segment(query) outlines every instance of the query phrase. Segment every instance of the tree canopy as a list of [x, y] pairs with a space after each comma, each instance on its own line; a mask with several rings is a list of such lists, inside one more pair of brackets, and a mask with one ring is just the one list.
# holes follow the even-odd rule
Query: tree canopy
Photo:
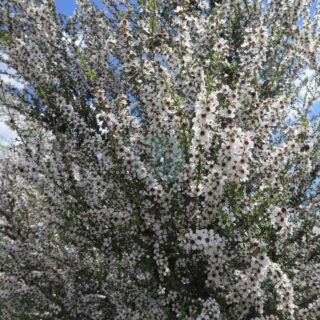
[[9, 118], [8, 124], [19, 134], [17, 139], [0, 163], [0, 319], [101, 320], [107, 319], [248, 320], [317, 320], [320, 316], [320, 179], [319, 117], [311, 109], [320, 96], [319, 85], [320, 56], [319, 15], [320, 2], [307, 0], [103, 0], [103, 8], [97, 8], [90, 0], [78, 0], [76, 10], [70, 18], [58, 13], [53, 0], [0, 0], [0, 61], [17, 72], [12, 76], [23, 85], [18, 87], [12, 82], [1, 82], [0, 103]]

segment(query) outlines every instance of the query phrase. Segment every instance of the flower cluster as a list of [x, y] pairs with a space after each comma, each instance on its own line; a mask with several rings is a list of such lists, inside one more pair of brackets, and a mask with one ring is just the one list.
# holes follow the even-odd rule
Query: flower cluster
[[[320, 2], [308, 0], [273, 1], [269, 0], [176, 0], [102, 1], [102, 9], [89, 0], [77, 0], [77, 8], [70, 18], [58, 13], [52, 0], [0, 0], [0, 107], [6, 114], [8, 125], [17, 132], [17, 138], [0, 157], [0, 319], [27, 319], [60, 320], [148, 319], [291, 320], [319, 319], [320, 273], [319, 265], [320, 155], [320, 121], [312, 106], [320, 98], [319, 29]], [[18, 86], [7, 78], [3, 65], [20, 81]]]

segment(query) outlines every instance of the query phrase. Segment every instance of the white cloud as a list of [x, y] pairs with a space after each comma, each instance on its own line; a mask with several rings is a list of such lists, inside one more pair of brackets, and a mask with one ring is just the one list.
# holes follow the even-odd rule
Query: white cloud
[[295, 120], [298, 114], [299, 113], [295, 110], [291, 108], [288, 113], [287, 116], [287, 120], [291, 120], [291, 121]]
[[9, 144], [9, 142], [16, 138], [17, 135], [16, 134], [5, 122], [5, 117], [0, 115], [0, 145], [5, 145]]
[[[16, 73], [15, 69], [9, 68], [7, 64], [3, 62], [0, 62], [0, 76], [0, 80], [7, 84], [10, 84], [15, 87], [19, 89], [21, 89], [25, 86], [25, 82], [19, 81], [13, 77]], [[1, 108], [0, 109], [0, 145], [5, 145], [9, 144], [12, 140], [16, 138], [16, 134], [5, 122], [6, 118], [4, 114], [1, 113]], [[0, 52], [1, 57], [4, 61], [8, 60], [8, 56], [4, 53]], [[5, 74], [1, 73], [1, 72], [5, 72], [8, 74]]]
[[301, 73], [298, 79], [294, 80], [294, 85], [298, 91], [298, 99], [295, 107], [289, 110], [287, 120], [295, 120], [298, 115], [297, 109], [302, 108], [305, 100], [308, 106], [308, 103], [312, 103], [311, 107], [309, 111], [312, 112], [314, 111], [315, 107], [320, 101], [320, 89], [317, 83], [316, 79], [317, 75], [316, 71], [306, 67]]
[[[9, 84], [17, 88], [18, 89], [23, 89], [25, 85], [25, 83], [24, 82], [15, 78], [16, 72], [14, 69], [8, 67], [5, 63], [1, 62], [0, 63], [0, 80], [1, 80], [5, 83]], [[3, 72], [7, 73], [8, 74], [3, 74]]]
[[[294, 86], [295, 84], [296, 88], [300, 88], [299, 93], [299, 97], [303, 99], [307, 93], [308, 89], [309, 82], [313, 79], [316, 74], [315, 70], [313, 70], [308, 67], [302, 72], [302, 73], [299, 78], [294, 81]], [[307, 81], [307, 83], [303, 83], [306, 81]]]

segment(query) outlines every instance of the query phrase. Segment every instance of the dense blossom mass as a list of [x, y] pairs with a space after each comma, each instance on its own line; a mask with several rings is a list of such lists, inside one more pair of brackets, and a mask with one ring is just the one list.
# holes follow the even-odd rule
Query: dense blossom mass
[[104, 0], [101, 9], [88, 0], [78, 0], [74, 15], [67, 17], [57, 13], [53, 0], [0, 0], [0, 61], [14, 71], [1, 84], [0, 103], [18, 137], [0, 161], [0, 318], [8, 320], [28, 319], [95, 320], [159, 320], [163, 319], [194, 320], [320, 320], [320, 121], [311, 108], [320, 96], [320, 73], [319, 0]]

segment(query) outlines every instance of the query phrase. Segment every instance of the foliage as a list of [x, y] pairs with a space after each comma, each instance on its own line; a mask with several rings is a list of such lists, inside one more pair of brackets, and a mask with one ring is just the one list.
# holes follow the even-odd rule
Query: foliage
[[19, 138], [0, 162], [0, 319], [28, 319], [181, 319], [261, 320], [320, 319], [319, 177], [319, 118], [310, 114], [313, 103], [319, 98], [319, 4], [310, 17], [311, 0], [270, 1], [254, 0], [169, 0], [105, 0], [103, 11], [87, 0], [77, 0], [78, 8], [70, 18], [57, 14], [53, 0], [0, 0], [0, 60], [15, 70], [24, 83], [23, 89], [16, 88], [13, 83], [2, 83], [1, 103], [10, 117], [9, 125], [17, 131]]

